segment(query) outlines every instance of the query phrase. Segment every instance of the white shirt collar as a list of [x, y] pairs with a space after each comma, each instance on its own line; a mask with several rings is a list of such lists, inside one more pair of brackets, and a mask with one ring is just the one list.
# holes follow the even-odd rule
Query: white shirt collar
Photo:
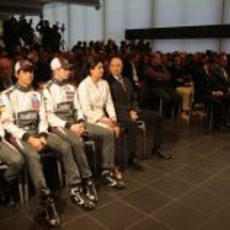
[[120, 76], [114, 75], [113, 76], [116, 80], [121, 81], [119, 80], [123, 78], [122, 77], [120, 74]]

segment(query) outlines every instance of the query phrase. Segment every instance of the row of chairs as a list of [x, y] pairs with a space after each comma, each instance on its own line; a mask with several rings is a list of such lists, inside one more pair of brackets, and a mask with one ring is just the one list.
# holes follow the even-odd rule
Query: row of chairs
[[[18, 181], [17, 180], [18, 184], [19, 198], [21, 204], [25, 203], [24, 202], [24, 194], [23, 189], [24, 191], [24, 186], [22, 180], [23, 182], [23, 173], [22, 173], [20, 174], [19, 174], [17, 179]], [[0, 162], [0, 173], [3, 174], [4, 172], [8, 167], [8, 166], [1, 161]]]
[[192, 97], [190, 110], [189, 113], [189, 124], [192, 125], [193, 123], [193, 113], [196, 108], [202, 108], [205, 114], [204, 121], [206, 121], [206, 123], [208, 127], [208, 131], [211, 133], [213, 130], [214, 123], [213, 114], [213, 106], [211, 104], [207, 104], [200, 102], [199, 102], [194, 99], [194, 94]]
[[[21, 204], [27, 203], [29, 200], [29, 175], [27, 167], [24, 167], [22, 171], [18, 176], [17, 181], [18, 185], [19, 199]], [[41, 154], [41, 159], [42, 161], [50, 158], [56, 158], [55, 161], [57, 165], [57, 169], [58, 177], [61, 187], [64, 187], [65, 183], [65, 176], [61, 160], [57, 157], [57, 154], [51, 151], [48, 151]], [[91, 147], [92, 149], [92, 163], [93, 161], [92, 168], [94, 173], [95, 173], [97, 169], [96, 162], [96, 146], [94, 141], [85, 141], [85, 145]], [[4, 171], [9, 167], [1, 161], [0, 162], [0, 173], [3, 175]]]
[[[21, 204], [26, 203], [29, 201], [29, 176], [27, 167], [24, 167], [22, 171], [18, 177], [18, 189], [20, 201]], [[57, 168], [58, 177], [60, 185], [63, 188], [65, 185], [66, 180], [61, 159], [57, 156], [57, 154], [51, 151], [48, 151], [41, 154], [41, 159], [42, 161], [50, 158], [57, 158], [55, 160]], [[91, 153], [91, 156], [87, 156], [89, 160], [91, 157], [91, 167], [94, 174], [95, 176], [97, 172], [97, 162], [96, 147], [96, 143], [92, 140], [88, 140], [84, 142], [86, 147], [90, 147], [92, 151], [87, 151], [87, 155]], [[147, 159], [146, 138], [147, 140], [146, 133], [146, 127], [144, 122], [140, 121], [138, 124], [139, 129], [143, 132], [143, 159]], [[0, 173], [4, 173], [8, 166], [2, 162], [0, 160]]]
[[[189, 114], [189, 124], [192, 125], [193, 123], [193, 113], [196, 108], [199, 107], [203, 110], [205, 115], [203, 121], [204, 119], [205, 124], [208, 128], [208, 130], [211, 134], [213, 132], [214, 126], [214, 109], [212, 104], [208, 104], [204, 102], [196, 101], [195, 98], [194, 93], [193, 93], [191, 98]], [[162, 115], [163, 115], [163, 99], [161, 98], [159, 98], [159, 114]], [[176, 116], [176, 108], [174, 107], [172, 107], [171, 112], [171, 118], [175, 118]], [[230, 108], [228, 108], [227, 119], [227, 124], [229, 124], [230, 122]], [[181, 111], [181, 108], [179, 105], [178, 111], [179, 115]]]

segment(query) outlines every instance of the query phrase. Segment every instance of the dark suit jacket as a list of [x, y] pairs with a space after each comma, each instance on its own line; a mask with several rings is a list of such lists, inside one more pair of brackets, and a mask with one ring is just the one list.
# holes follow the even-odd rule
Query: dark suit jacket
[[222, 90], [221, 86], [215, 73], [214, 72], [209, 75], [205, 72], [205, 70], [203, 66], [200, 66], [199, 70], [197, 71], [196, 75], [194, 75], [193, 79], [195, 91], [195, 98], [198, 100], [204, 97], [205, 96], [210, 96], [212, 95], [212, 91], [215, 91]]
[[228, 78], [226, 79], [224, 76], [224, 74], [221, 68], [217, 68], [215, 71], [215, 75], [219, 86], [220, 88], [223, 92], [227, 92], [230, 88], [230, 76], [228, 72], [226, 71], [228, 70], [225, 70]]
[[[133, 71], [131, 63], [129, 60], [125, 60], [123, 70], [123, 75], [130, 80], [134, 88], [134, 90], [135, 90], [139, 89], [137, 88], [133, 79]], [[143, 80], [143, 74], [141, 70], [142, 69], [141, 66], [135, 66], [136, 68], [137, 73], [139, 80], [139, 82], [142, 82]]]
[[110, 87], [111, 93], [115, 108], [118, 122], [125, 123], [130, 122], [129, 117], [129, 111], [134, 109], [135, 111], [137, 108], [137, 103], [134, 90], [131, 81], [127, 78], [123, 77], [123, 81], [125, 86], [125, 92], [120, 82], [116, 80], [113, 76], [110, 75], [107, 79]]
[[1, 92], [7, 89], [15, 84], [16, 80], [15, 79], [17, 78], [13, 77], [12, 76], [12, 80], [11, 78], [7, 83], [4, 84], [1, 80], [0, 83], [0, 92]]

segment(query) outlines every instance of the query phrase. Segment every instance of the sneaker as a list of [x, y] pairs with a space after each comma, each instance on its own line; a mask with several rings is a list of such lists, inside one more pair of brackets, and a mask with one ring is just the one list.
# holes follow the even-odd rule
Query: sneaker
[[59, 226], [61, 223], [61, 221], [56, 209], [54, 202], [50, 195], [45, 195], [47, 196], [42, 197], [42, 202], [43, 210], [45, 214], [45, 218], [48, 224], [53, 227]]
[[90, 210], [95, 208], [96, 207], [94, 203], [86, 198], [85, 197], [83, 193], [83, 191], [81, 187], [79, 185], [78, 187], [72, 188], [71, 191], [71, 199], [73, 203], [73, 204], [85, 209]]
[[89, 179], [87, 179], [84, 184], [85, 192], [86, 197], [91, 201], [96, 203], [97, 201], [98, 203], [98, 194], [94, 183], [93, 180]]
[[102, 175], [102, 182], [105, 186], [115, 188], [121, 189], [125, 189], [127, 187], [125, 183], [120, 179], [120, 180], [114, 177], [112, 173], [110, 173]]

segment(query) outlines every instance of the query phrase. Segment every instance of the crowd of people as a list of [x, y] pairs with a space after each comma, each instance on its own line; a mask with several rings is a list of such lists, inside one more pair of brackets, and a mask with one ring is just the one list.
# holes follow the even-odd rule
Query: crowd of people
[[27, 20], [25, 16], [20, 15], [18, 19], [15, 16], [11, 16], [3, 21], [3, 30], [2, 39], [4, 43], [5, 49], [10, 56], [12, 57], [23, 49], [24, 50], [28, 50], [33, 49], [37, 50], [42, 49], [51, 52], [58, 52], [60, 48], [63, 48], [61, 43], [63, 34], [65, 30], [64, 23], [60, 26], [58, 22], [56, 24], [50, 25], [49, 21], [45, 20], [41, 16], [39, 23], [35, 26], [32, 19]]
[[[223, 111], [223, 120], [219, 115], [215, 117], [215, 126], [226, 124], [227, 115], [226, 106], [227, 108], [229, 93], [229, 55], [222, 53], [217, 53], [212, 51], [192, 53], [181, 52], [165, 53], [158, 51], [152, 53], [151, 47], [149, 42], [141, 41], [122, 41], [119, 46], [111, 39], [105, 44], [101, 41], [91, 41], [88, 43], [84, 41], [79, 41], [73, 47], [71, 51], [61, 52], [59, 54], [63, 56], [73, 64], [73, 68], [70, 75], [71, 81], [77, 86], [84, 79], [87, 74], [87, 62], [93, 57], [97, 56], [101, 58], [105, 68], [104, 77], [109, 75], [108, 63], [110, 58], [117, 55], [122, 59], [123, 65], [123, 75], [131, 80], [136, 95], [141, 107], [155, 109], [161, 105], [161, 115], [170, 116], [173, 110], [175, 114], [179, 112], [181, 118], [185, 121], [189, 122], [189, 113], [191, 105], [191, 101], [204, 102], [209, 104], [210, 99], [215, 111], [219, 110]], [[49, 65], [51, 60], [58, 52], [53, 52], [41, 49], [40, 50], [32, 49], [19, 49], [13, 57], [8, 56], [4, 51], [0, 52], [2, 57], [14, 62], [23, 58], [28, 58], [36, 65], [33, 86], [37, 88], [41, 87], [43, 83], [49, 80], [51, 75], [51, 70]], [[222, 96], [217, 97], [216, 91], [223, 91], [223, 103], [221, 102]], [[4, 82], [4, 84], [8, 84], [15, 79], [11, 78], [8, 83]]]
[[1, 138], [0, 161], [8, 165], [7, 170], [0, 177], [1, 188], [6, 192], [5, 200], [8, 205], [14, 205], [12, 185], [23, 167], [27, 167], [33, 184], [41, 200], [42, 206], [46, 214], [45, 218], [51, 226], [60, 225], [61, 221], [51, 194], [46, 182], [39, 156], [50, 149], [60, 155], [63, 162], [67, 182], [71, 199], [74, 204], [85, 209], [94, 209], [100, 199], [86, 155], [84, 145], [85, 140], [93, 140], [96, 144], [96, 153], [100, 160], [99, 170], [101, 183], [108, 187], [124, 190], [127, 186], [123, 178], [123, 169], [131, 166], [140, 171], [144, 170], [137, 152], [137, 132], [140, 122], [145, 122], [147, 129], [147, 133], [151, 141], [151, 154], [166, 160], [171, 159], [171, 155], [162, 151], [162, 147], [164, 119], [172, 115], [172, 111], [185, 122], [189, 121], [192, 102], [202, 103], [206, 106], [212, 106], [214, 129], [228, 126], [230, 90], [230, 60], [227, 54], [208, 51], [204, 53], [200, 52], [195, 53], [175, 52], [166, 54], [159, 51], [152, 52], [150, 43], [145, 41], [122, 41], [119, 46], [111, 39], [105, 44], [101, 41], [79, 42], [69, 51], [50, 50], [41, 48], [37, 49], [32, 46], [26, 49], [20, 47], [13, 53], [7, 48], [0, 51], [0, 88], [1, 92], [0, 105], [1, 111], [0, 134]]

